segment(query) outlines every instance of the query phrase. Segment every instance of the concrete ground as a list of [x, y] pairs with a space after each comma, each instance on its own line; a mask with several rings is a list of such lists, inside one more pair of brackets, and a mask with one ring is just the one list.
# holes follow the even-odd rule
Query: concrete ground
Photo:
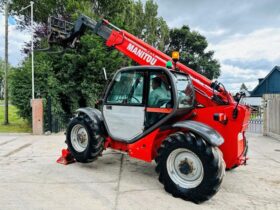
[[108, 149], [101, 158], [91, 164], [81, 164], [77, 163], [66, 166], [57, 164], [55, 160], [59, 157], [61, 149], [65, 147], [63, 135], [42, 136], [22, 135], [8, 135], [0, 134], [0, 209], [95, 209], [99, 210], [106, 209], [132, 210], [139, 209], [161, 209], [228, 209], [280, 209], [280, 141], [270, 138], [258, 136], [249, 136], [249, 155], [250, 159], [247, 166], [242, 166], [232, 171], [227, 172], [219, 192], [211, 200], [199, 205], [176, 198], [165, 192], [162, 185], [157, 181], [157, 175], [154, 170], [155, 165], [132, 159], [127, 156]]

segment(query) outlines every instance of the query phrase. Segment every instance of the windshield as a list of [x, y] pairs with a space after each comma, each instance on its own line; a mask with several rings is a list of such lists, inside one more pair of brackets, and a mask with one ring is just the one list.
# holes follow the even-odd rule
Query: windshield
[[178, 108], [189, 108], [193, 107], [194, 101], [194, 90], [190, 77], [186, 75], [182, 74], [174, 73], [175, 79], [175, 84], [177, 88], [178, 106]]
[[144, 76], [143, 72], [127, 71], [123, 72], [119, 72], [114, 79], [114, 81], [107, 98], [107, 103], [116, 104], [131, 104], [138, 105], [143, 104], [143, 88]]

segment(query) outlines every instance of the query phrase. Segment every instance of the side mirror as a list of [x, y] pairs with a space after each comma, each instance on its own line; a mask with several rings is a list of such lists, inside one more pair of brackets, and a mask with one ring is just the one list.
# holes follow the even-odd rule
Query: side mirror
[[108, 81], [107, 74], [105, 67], [101, 68], [103, 69], [104, 78], [107, 82], [107, 79]]

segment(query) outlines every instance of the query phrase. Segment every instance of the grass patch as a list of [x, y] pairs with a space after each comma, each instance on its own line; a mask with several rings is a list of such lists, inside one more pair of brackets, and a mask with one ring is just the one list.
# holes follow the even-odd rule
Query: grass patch
[[17, 113], [17, 109], [15, 106], [11, 105], [9, 105], [9, 125], [3, 125], [4, 119], [4, 108], [3, 104], [4, 102], [0, 100], [0, 132], [11, 133], [21, 133], [19, 132], [29, 133], [32, 131], [31, 126], [27, 121], [20, 117], [19, 116]]

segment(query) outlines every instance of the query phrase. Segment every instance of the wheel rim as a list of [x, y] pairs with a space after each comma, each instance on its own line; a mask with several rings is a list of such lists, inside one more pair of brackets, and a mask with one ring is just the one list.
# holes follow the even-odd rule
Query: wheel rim
[[169, 176], [176, 185], [178, 185], [183, 188], [194, 188], [198, 186], [202, 181], [204, 176], [204, 171], [203, 166], [201, 161], [197, 155], [191, 151], [185, 148], [178, 148], [171, 152], [169, 155], [166, 163]]
[[71, 143], [74, 149], [78, 152], [82, 152], [87, 148], [88, 142], [88, 135], [87, 131], [83, 125], [79, 124], [78, 124], [74, 126], [71, 131]]

